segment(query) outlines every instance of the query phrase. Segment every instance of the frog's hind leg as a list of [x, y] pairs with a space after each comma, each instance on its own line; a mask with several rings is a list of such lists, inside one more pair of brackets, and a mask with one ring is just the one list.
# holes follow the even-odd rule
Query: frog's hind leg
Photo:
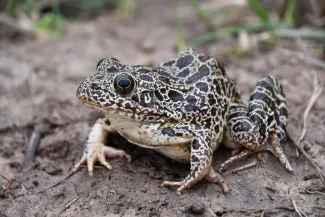
[[275, 155], [278, 159], [283, 167], [289, 172], [293, 171], [292, 167], [284, 154], [279, 142], [284, 138], [287, 118], [287, 107], [285, 98], [283, 93], [282, 88], [273, 76], [268, 76], [261, 79], [257, 84], [253, 93], [250, 98], [249, 107], [247, 108], [238, 98], [230, 105], [228, 121], [228, 129], [227, 131], [230, 138], [234, 143], [240, 143], [248, 149], [236, 156], [229, 159], [221, 165], [220, 170], [222, 170], [235, 161], [239, 160], [256, 151], [263, 150], [262, 146], [269, 142], [273, 147]]

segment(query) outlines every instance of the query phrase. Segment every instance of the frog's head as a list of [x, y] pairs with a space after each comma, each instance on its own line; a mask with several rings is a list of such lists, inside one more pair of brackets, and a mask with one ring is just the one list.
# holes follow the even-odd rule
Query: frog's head
[[107, 114], [117, 114], [136, 119], [140, 121], [145, 119], [154, 121], [162, 117], [167, 118], [165, 113], [158, 101], [155, 91], [156, 82], [155, 81], [155, 76], [153, 72], [154, 68], [149, 68], [141, 66], [130, 66], [121, 64], [117, 59], [113, 58], [103, 59], [97, 64], [97, 72], [93, 75], [85, 79], [79, 86], [76, 94], [79, 100]]

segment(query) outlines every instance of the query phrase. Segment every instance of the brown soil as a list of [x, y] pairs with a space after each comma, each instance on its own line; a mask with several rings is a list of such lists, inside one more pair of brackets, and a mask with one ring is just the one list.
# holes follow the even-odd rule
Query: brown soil
[[[181, 179], [188, 171], [188, 166], [174, 163], [156, 153], [133, 146], [120, 137], [112, 138], [111, 144], [119, 144], [133, 156], [133, 161], [129, 164], [123, 159], [112, 159], [113, 171], [109, 172], [101, 167], [95, 167], [94, 177], [89, 177], [85, 168], [50, 189], [45, 189], [61, 180], [69, 174], [73, 166], [81, 157], [88, 131], [96, 119], [100, 114], [79, 102], [75, 96], [76, 87], [85, 77], [94, 73], [96, 63], [104, 57], [114, 56], [127, 64], [139, 64], [148, 61], [155, 65], [176, 55], [173, 13], [173, 1], [138, 1], [137, 10], [133, 16], [124, 18], [108, 15], [86, 22], [66, 22], [63, 40], [37, 39], [26, 39], [15, 43], [0, 39], [0, 174], [13, 179], [13, 184], [9, 190], [0, 192], [0, 216], [209, 216], [261, 216], [265, 209], [264, 216], [299, 216], [293, 206], [293, 200], [307, 216], [325, 216], [325, 192], [315, 169], [302, 155], [297, 156], [296, 148], [289, 142], [283, 141], [283, 147], [295, 171], [293, 175], [286, 173], [271, 153], [263, 152], [251, 156], [240, 164], [256, 161], [256, 166], [245, 170], [224, 175], [231, 192], [224, 195], [219, 186], [201, 181], [178, 197], [175, 193], [175, 189], [158, 187], [164, 179]], [[313, 72], [317, 73], [321, 80], [324, 76], [324, 69], [311, 63], [308, 59], [294, 52], [278, 48], [262, 52], [256, 51], [249, 57], [239, 59], [233, 56], [221, 56], [222, 50], [234, 43], [234, 37], [198, 48], [204, 54], [219, 56], [231, 77], [237, 81], [246, 103], [254, 85], [262, 75], [271, 74], [277, 77], [284, 87], [289, 106], [289, 123], [288, 130], [295, 140], [299, 138], [302, 128], [302, 112], [313, 90]], [[324, 172], [325, 168], [325, 98], [324, 93], [315, 104], [308, 118], [307, 134], [301, 145]], [[29, 139], [36, 125], [42, 130], [41, 140], [34, 163], [25, 169], [21, 169]], [[201, 22], [193, 16], [184, 20], [185, 32], [187, 39], [199, 34], [203, 31]], [[215, 154], [213, 167], [217, 169], [221, 163], [231, 155], [231, 150], [220, 148]], [[1, 186], [6, 184], [5, 180], [0, 180]]]

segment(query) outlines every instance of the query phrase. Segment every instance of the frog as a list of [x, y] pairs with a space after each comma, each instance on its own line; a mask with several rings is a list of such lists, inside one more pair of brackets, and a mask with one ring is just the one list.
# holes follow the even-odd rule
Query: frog
[[[191, 48], [180, 52], [177, 57], [164, 62], [157, 66], [125, 65], [114, 57], [101, 59], [98, 63], [94, 74], [84, 79], [78, 87], [76, 93], [78, 100], [103, 113], [104, 117], [98, 119], [91, 129], [86, 142], [86, 148], [80, 160], [73, 168], [74, 173], [86, 162], [89, 175], [93, 177], [93, 166], [97, 161], [109, 170], [113, 167], [107, 162], [107, 158], [118, 157], [124, 157], [130, 162], [132, 157], [121, 149], [114, 148], [105, 144], [109, 135], [116, 132], [133, 144], [156, 151], [175, 161], [190, 164], [190, 172], [182, 181], [164, 181], [160, 186], [171, 187], [177, 187], [176, 193], [180, 195], [185, 190], [204, 179], [212, 183], [218, 184], [224, 193], [230, 190], [221, 174], [222, 170], [234, 162], [241, 159], [251, 153], [259, 150], [267, 144], [271, 144], [275, 154], [282, 166], [288, 171], [292, 171], [292, 167], [284, 153], [280, 143], [284, 136], [287, 122], [287, 103], [280, 83], [271, 75], [263, 77], [256, 85], [247, 106], [242, 102], [238, 88], [235, 82], [229, 77], [224, 68], [214, 57], [204, 55]], [[212, 168], [213, 154], [221, 144], [234, 149], [244, 150], [223, 163], [218, 172]]]

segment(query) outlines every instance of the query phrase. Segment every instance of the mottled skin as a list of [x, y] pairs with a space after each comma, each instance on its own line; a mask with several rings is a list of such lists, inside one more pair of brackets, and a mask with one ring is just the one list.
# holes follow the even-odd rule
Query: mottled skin
[[257, 85], [247, 108], [240, 100], [236, 85], [227, 75], [215, 58], [204, 56], [189, 48], [181, 53], [178, 57], [153, 68], [133, 65], [124, 65], [114, 58], [100, 60], [97, 66], [97, 73], [85, 79], [79, 86], [77, 90], [77, 97], [82, 101], [105, 113], [106, 119], [99, 119], [90, 132], [83, 157], [75, 167], [73, 171], [77, 170], [83, 162], [87, 161], [89, 174], [92, 175], [94, 162], [97, 160], [109, 169], [113, 169], [106, 161], [105, 156], [126, 156], [130, 161], [130, 156], [124, 152], [104, 145], [107, 134], [116, 131], [132, 143], [155, 150], [177, 161], [191, 163], [190, 174], [183, 181], [177, 182], [164, 181], [163, 186], [178, 186], [177, 192], [178, 194], [204, 178], [221, 186], [224, 192], [229, 191], [221, 176], [211, 168], [213, 153], [223, 140], [229, 146], [238, 148], [244, 146], [248, 149], [224, 163], [221, 168], [222, 169], [235, 160], [242, 158], [240, 156], [251, 150], [258, 150], [269, 141], [273, 144], [280, 161], [288, 170], [293, 170], [284, 155], [279, 142], [283, 138], [287, 115], [286, 104], [281, 87], [273, 77], [265, 77]]

